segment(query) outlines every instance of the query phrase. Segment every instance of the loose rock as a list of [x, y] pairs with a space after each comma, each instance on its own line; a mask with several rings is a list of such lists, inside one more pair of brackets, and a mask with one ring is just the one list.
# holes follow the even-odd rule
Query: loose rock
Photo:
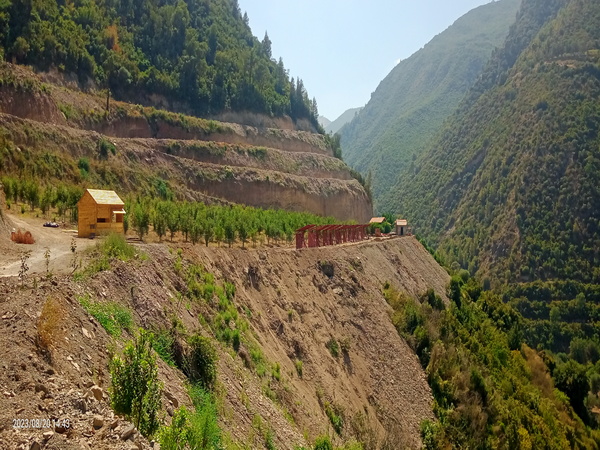
[[91, 387], [90, 390], [93, 396], [97, 401], [101, 401], [103, 397], [103, 390], [99, 386], [95, 385]]
[[102, 416], [96, 415], [93, 419], [93, 427], [96, 429], [102, 428], [104, 425], [104, 420]]
[[126, 440], [133, 436], [136, 430], [134, 425], [129, 425], [121, 434], [120, 438], [125, 441]]

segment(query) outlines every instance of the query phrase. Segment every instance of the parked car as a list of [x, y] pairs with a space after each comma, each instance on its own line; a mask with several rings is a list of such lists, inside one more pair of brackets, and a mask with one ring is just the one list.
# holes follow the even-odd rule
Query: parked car
[[45, 227], [59, 228], [59, 224], [55, 222], [45, 222], [43, 225]]

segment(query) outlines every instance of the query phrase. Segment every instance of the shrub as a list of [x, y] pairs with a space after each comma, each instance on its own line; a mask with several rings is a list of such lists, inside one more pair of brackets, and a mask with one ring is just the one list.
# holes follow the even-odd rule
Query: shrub
[[158, 428], [159, 424], [158, 413], [160, 408], [162, 384], [158, 379], [158, 369], [155, 356], [152, 351], [153, 334], [141, 329], [134, 340], [127, 343], [123, 351], [123, 356], [114, 356], [110, 363], [111, 385], [110, 391], [112, 407], [117, 413], [127, 415], [144, 436], [151, 436]]
[[271, 368], [271, 376], [278, 381], [281, 381], [281, 368], [279, 363], [275, 363]]
[[200, 335], [196, 334], [189, 338], [190, 349], [185, 359], [184, 371], [189, 378], [194, 382], [198, 382], [205, 390], [213, 390], [216, 379], [216, 373], [217, 353], [209, 338], [204, 337]]
[[38, 343], [44, 350], [49, 350], [52, 345], [59, 342], [64, 338], [65, 332], [62, 328], [61, 323], [67, 312], [62, 304], [56, 299], [51, 297], [47, 299], [42, 308], [40, 316], [37, 322]]
[[100, 249], [103, 254], [110, 258], [119, 259], [123, 261], [127, 261], [134, 258], [136, 255], [136, 251], [135, 247], [127, 243], [124, 235], [117, 233], [110, 233], [100, 245]]
[[103, 138], [98, 142], [98, 150], [99, 154], [102, 159], [106, 159], [108, 158], [108, 154], [109, 152], [113, 154], [114, 156], [116, 153], [116, 148], [114, 144], [107, 140]]
[[335, 431], [339, 435], [341, 435], [343, 427], [343, 421], [342, 412], [339, 407], [335, 406], [328, 402], [325, 402], [324, 405], [325, 412], [331, 423]]
[[175, 361], [174, 348], [175, 339], [173, 335], [167, 330], [156, 330], [154, 333], [155, 337], [153, 341], [153, 347], [156, 352], [163, 361], [170, 366], [174, 367], [176, 366]]
[[296, 360], [295, 363], [296, 372], [301, 379], [303, 375], [303, 363], [301, 360]]
[[78, 167], [82, 172], [89, 173], [90, 169], [90, 163], [88, 158], [84, 157], [83, 157], [78, 160]]
[[333, 446], [329, 437], [327, 436], [319, 436], [315, 441], [314, 446], [314, 450], [333, 450]]
[[195, 386], [190, 389], [190, 393], [195, 407], [195, 412], [190, 412], [183, 406], [175, 411], [171, 424], [160, 429], [158, 439], [162, 449], [167, 450], [182, 450], [188, 448], [192, 449], [205, 450], [220, 449], [221, 432], [218, 425], [216, 408], [211, 396], [204, 391], [201, 387]]
[[329, 350], [331, 354], [336, 359], [339, 355], [339, 351], [340, 351], [338, 342], [333, 338], [331, 338], [326, 344], [326, 346]]

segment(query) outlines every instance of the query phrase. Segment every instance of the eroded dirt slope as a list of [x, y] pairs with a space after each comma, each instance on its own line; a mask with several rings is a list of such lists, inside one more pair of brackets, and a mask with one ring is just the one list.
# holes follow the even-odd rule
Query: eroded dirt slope
[[[232, 123], [217, 122], [119, 102], [111, 102], [110, 112], [106, 111], [105, 99], [96, 93], [85, 93], [43, 83], [36, 75], [24, 68], [4, 63], [0, 65], [0, 142], [4, 160], [3, 172], [28, 177], [43, 176], [36, 167], [23, 174], [22, 154], [34, 159], [44, 158], [46, 163], [60, 158], [62, 167], [71, 170], [80, 163], [79, 157], [89, 158], [92, 168], [101, 176], [79, 177], [76, 170], [71, 182], [88, 186], [113, 188], [121, 192], [133, 189], [140, 192], [142, 184], [152, 185], [157, 179], [165, 179], [179, 195], [186, 198], [214, 197], [231, 202], [266, 208], [279, 208], [333, 216], [340, 220], [368, 221], [372, 214], [372, 202], [357, 174], [340, 160], [334, 157], [325, 137], [318, 134], [287, 129], [259, 128]], [[55, 169], [48, 181], [62, 181], [65, 174]], [[105, 147], [103, 155], [100, 150], [108, 142], [116, 144], [111, 155]], [[122, 176], [124, 171], [131, 172], [127, 177]], [[43, 163], [31, 162], [38, 166]]]
[[[258, 207], [310, 212], [343, 220], [369, 221], [372, 211], [371, 202], [358, 180], [342, 174], [339, 160], [321, 155], [297, 153], [287, 157], [285, 152], [247, 146], [229, 149], [221, 143], [214, 143], [214, 150], [225, 155], [210, 158], [211, 147], [188, 152], [168, 151], [169, 145], [181, 146], [182, 140], [166, 142], [154, 139], [110, 139], [116, 148], [115, 153], [100, 158], [98, 151], [99, 145], [106, 139], [96, 132], [38, 122], [0, 113], [0, 136], [11, 142], [4, 151], [7, 167], [26, 165], [39, 176], [66, 181], [65, 177], [72, 173], [71, 183], [108, 187], [122, 193], [134, 191], [153, 192], [156, 179], [165, 180], [180, 197], [203, 201], [207, 196]], [[80, 158], [87, 158], [92, 170], [89, 178], [83, 179], [77, 166]], [[261, 160], [262, 151], [273, 154], [277, 161], [270, 164]], [[243, 163], [251, 158], [254, 164], [247, 166]], [[311, 166], [314, 171], [319, 177], [312, 177]], [[194, 159], [194, 152], [200, 154]], [[298, 164], [298, 158], [305, 163]], [[248, 156], [254, 152], [258, 156]]]
[[[258, 342], [269, 364], [280, 364], [281, 380], [258, 375], [244, 364], [248, 352], [244, 339], [238, 352], [218, 342], [220, 356], [218, 374], [221, 424], [233, 440], [253, 448], [264, 448], [265, 443], [256, 420], [273, 430], [276, 448], [290, 449], [297, 445], [308, 446], [317, 435], [328, 433], [339, 443], [355, 437], [377, 448], [387, 441], [402, 449], [419, 447], [419, 422], [426, 418], [433, 419], [431, 392], [416, 356], [397, 334], [388, 317], [388, 307], [380, 292], [386, 280], [415, 296], [432, 287], [443, 296], [448, 276], [416, 240], [407, 237], [388, 241], [300, 251], [289, 249], [249, 250], [184, 246], [181, 253], [165, 244], [137, 244], [138, 251], [148, 253], [148, 260], [125, 263], [113, 261], [111, 269], [77, 282], [67, 275], [34, 281], [30, 275], [22, 289], [15, 278], [0, 279], [0, 344], [5, 348], [0, 375], [0, 448], [27, 448], [35, 440], [49, 448], [127, 448], [135, 440], [141, 448], [149, 448], [149, 442], [139, 437], [121, 439], [130, 424], [110, 413], [106, 392], [109, 385], [107, 348], [114, 346], [107, 332], [80, 307], [78, 300], [83, 294], [98, 302], [115, 301], [131, 309], [136, 325], [147, 328], [168, 327], [175, 316], [189, 333], [198, 330], [210, 337], [211, 304], [187, 299], [186, 268], [197, 263], [216, 276], [217, 283], [227, 280], [236, 286], [234, 303], [240, 315], [249, 320], [249, 338]], [[189, 403], [181, 371], [160, 362], [160, 374], [165, 386], [163, 402], [167, 422], [175, 406]], [[40, 315], [49, 298], [61, 308], [49, 352], [39, 346]], [[13, 430], [12, 418], [66, 418], [71, 418], [71, 430]], [[341, 437], [334, 433], [324, 410], [325, 403], [338, 407], [345, 421]], [[343, 344], [339, 356], [333, 357], [325, 344], [332, 339]], [[89, 388], [95, 383], [102, 391], [97, 399]], [[126, 332], [115, 344], [118, 349], [129, 336]], [[103, 423], [98, 429], [93, 428], [94, 416]], [[302, 377], [297, 372], [297, 361], [302, 361]]]

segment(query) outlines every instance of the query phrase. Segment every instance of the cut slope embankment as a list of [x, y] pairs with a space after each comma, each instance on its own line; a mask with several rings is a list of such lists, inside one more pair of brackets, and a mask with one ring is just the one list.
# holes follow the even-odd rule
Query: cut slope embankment
[[[385, 242], [369, 242], [344, 246], [297, 251], [286, 249], [259, 251], [193, 248], [189, 254], [202, 261], [206, 268], [217, 275], [234, 281], [238, 288], [236, 297], [241, 306], [252, 311], [252, 325], [268, 358], [281, 364], [282, 373], [295, 373], [294, 360], [302, 359], [304, 376], [301, 380], [294, 377], [289, 381], [289, 391], [294, 399], [301, 399], [301, 403], [286, 404], [300, 429], [326, 431], [327, 418], [323, 415], [318, 393], [342, 407], [348, 424], [364, 413], [369, 428], [381, 443], [387, 438], [414, 448], [420, 444], [419, 425], [423, 419], [433, 419], [432, 406], [433, 398], [423, 370], [415, 354], [397, 333], [389, 318], [389, 308], [381, 292], [385, 283], [390, 282], [410, 295], [417, 296], [431, 287], [444, 298], [449, 276], [415, 238], [399, 238]], [[331, 339], [347, 343], [349, 351], [339, 358], [333, 358], [325, 346]], [[257, 268], [260, 281], [255, 286], [248, 278], [249, 268]], [[327, 277], [320, 268], [325, 265], [333, 267], [333, 277]], [[229, 399], [234, 407], [236, 395], [240, 394], [234, 386]]]
[[[6, 148], [7, 163], [17, 168], [22, 165], [37, 176], [48, 180], [100, 186], [117, 190], [121, 193], [134, 192], [154, 192], [156, 180], [165, 180], [180, 197], [192, 200], [206, 200], [206, 196], [257, 207], [305, 211], [342, 220], [368, 221], [372, 211], [371, 203], [364, 189], [358, 181], [348, 176], [343, 176], [339, 160], [315, 154], [287, 153], [282, 151], [245, 146], [228, 148], [225, 143], [211, 143], [218, 156], [210, 156], [211, 149], [192, 151], [193, 142], [169, 141], [181, 149], [171, 151], [165, 140], [147, 139], [110, 139], [116, 149], [114, 154], [99, 155], [100, 144], [107, 140], [95, 132], [23, 119], [10, 115], [0, 114], [0, 129], [13, 145]], [[83, 175], [78, 167], [82, 157], [88, 159], [91, 170]], [[244, 166], [244, 160], [254, 159], [252, 166]], [[267, 155], [265, 164], [261, 163], [261, 154]], [[312, 175], [310, 167], [314, 167], [318, 178]], [[235, 155], [239, 149], [245, 155]]]
[[[70, 276], [40, 281], [35, 290], [19, 288], [16, 278], [1, 279], [3, 323], [0, 329], [0, 344], [11, 343], [2, 361], [6, 370], [0, 371], [0, 386], [10, 397], [0, 397], [0, 444], [9, 446], [18, 442], [42, 441], [43, 429], [25, 429], [16, 434], [9, 431], [14, 417], [38, 417], [41, 405], [51, 414], [66, 413], [74, 424], [68, 436], [55, 432], [51, 444], [61, 448], [78, 441], [99, 449], [114, 448], [126, 423], [118, 420], [116, 431], [105, 427], [98, 432], [89, 434], [93, 417], [81, 411], [81, 404], [110, 424], [113, 420], [106, 397], [96, 400], [85, 396], [87, 384], [95, 382], [106, 391], [109, 386], [107, 346], [113, 341], [98, 322], [83, 311], [77, 300], [84, 294], [94, 301], [115, 301], [131, 310], [136, 325], [154, 329], [171, 327], [174, 320], [189, 333], [197, 331], [212, 337], [210, 303], [187, 300], [185, 272], [189, 264], [201, 264], [220, 283], [226, 280], [235, 285], [234, 307], [249, 322], [249, 335], [256, 341], [269, 364], [279, 364], [281, 379], [260, 375], [244, 366], [245, 338], [238, 354], [225, 344], [216, 343], [220, 357], [218, 369], [221, 424], [233, 440], [256, 449], [265, 445], [262, 430], [272, 429], [272, 443], [278, 448], [309, 447], [317, 435], [330, 434], [338, 445], [354, 437], [380, 447], [385, 442], [417, 449], [420, 445], [419, 423], [424, 419], [434, 419], [431, 390], [417, 358], [392, 325], [381, 288], [387, 280], [413, 296], [433, 287], [442, 297], [449, 276], [414, 238], [400, 238], [384, 242], [368, 242], [355, 245], [297, 251], [286, 249], [249, 250], [185, 246], [180, 256], [165, 245], [135, 245], [150, 256], [144, 261], [128, 263], [112, 262], [112, 269], [75, 282]], [[56, 332], [62, 337], [49, 357], [36, 346], [38, 318], [45, 302], [50, 298], [68, 313], [56, 318]], [[172, 411], [174, 404], [190, 405], [181, 372], [160, 362], [160, 378], [165, 383], [164, 409]], [[324, 405], [333, 405], [344, 419], [340, 437], [333, 433]], [[340, 343], [340, 354], [335, 358], [325, 344], [333, 339]], [[50, 397], [38, 394], [40, 383], [47, 387]], [[298, 374], [297, 361], [302, 361], [302, 376]]]

